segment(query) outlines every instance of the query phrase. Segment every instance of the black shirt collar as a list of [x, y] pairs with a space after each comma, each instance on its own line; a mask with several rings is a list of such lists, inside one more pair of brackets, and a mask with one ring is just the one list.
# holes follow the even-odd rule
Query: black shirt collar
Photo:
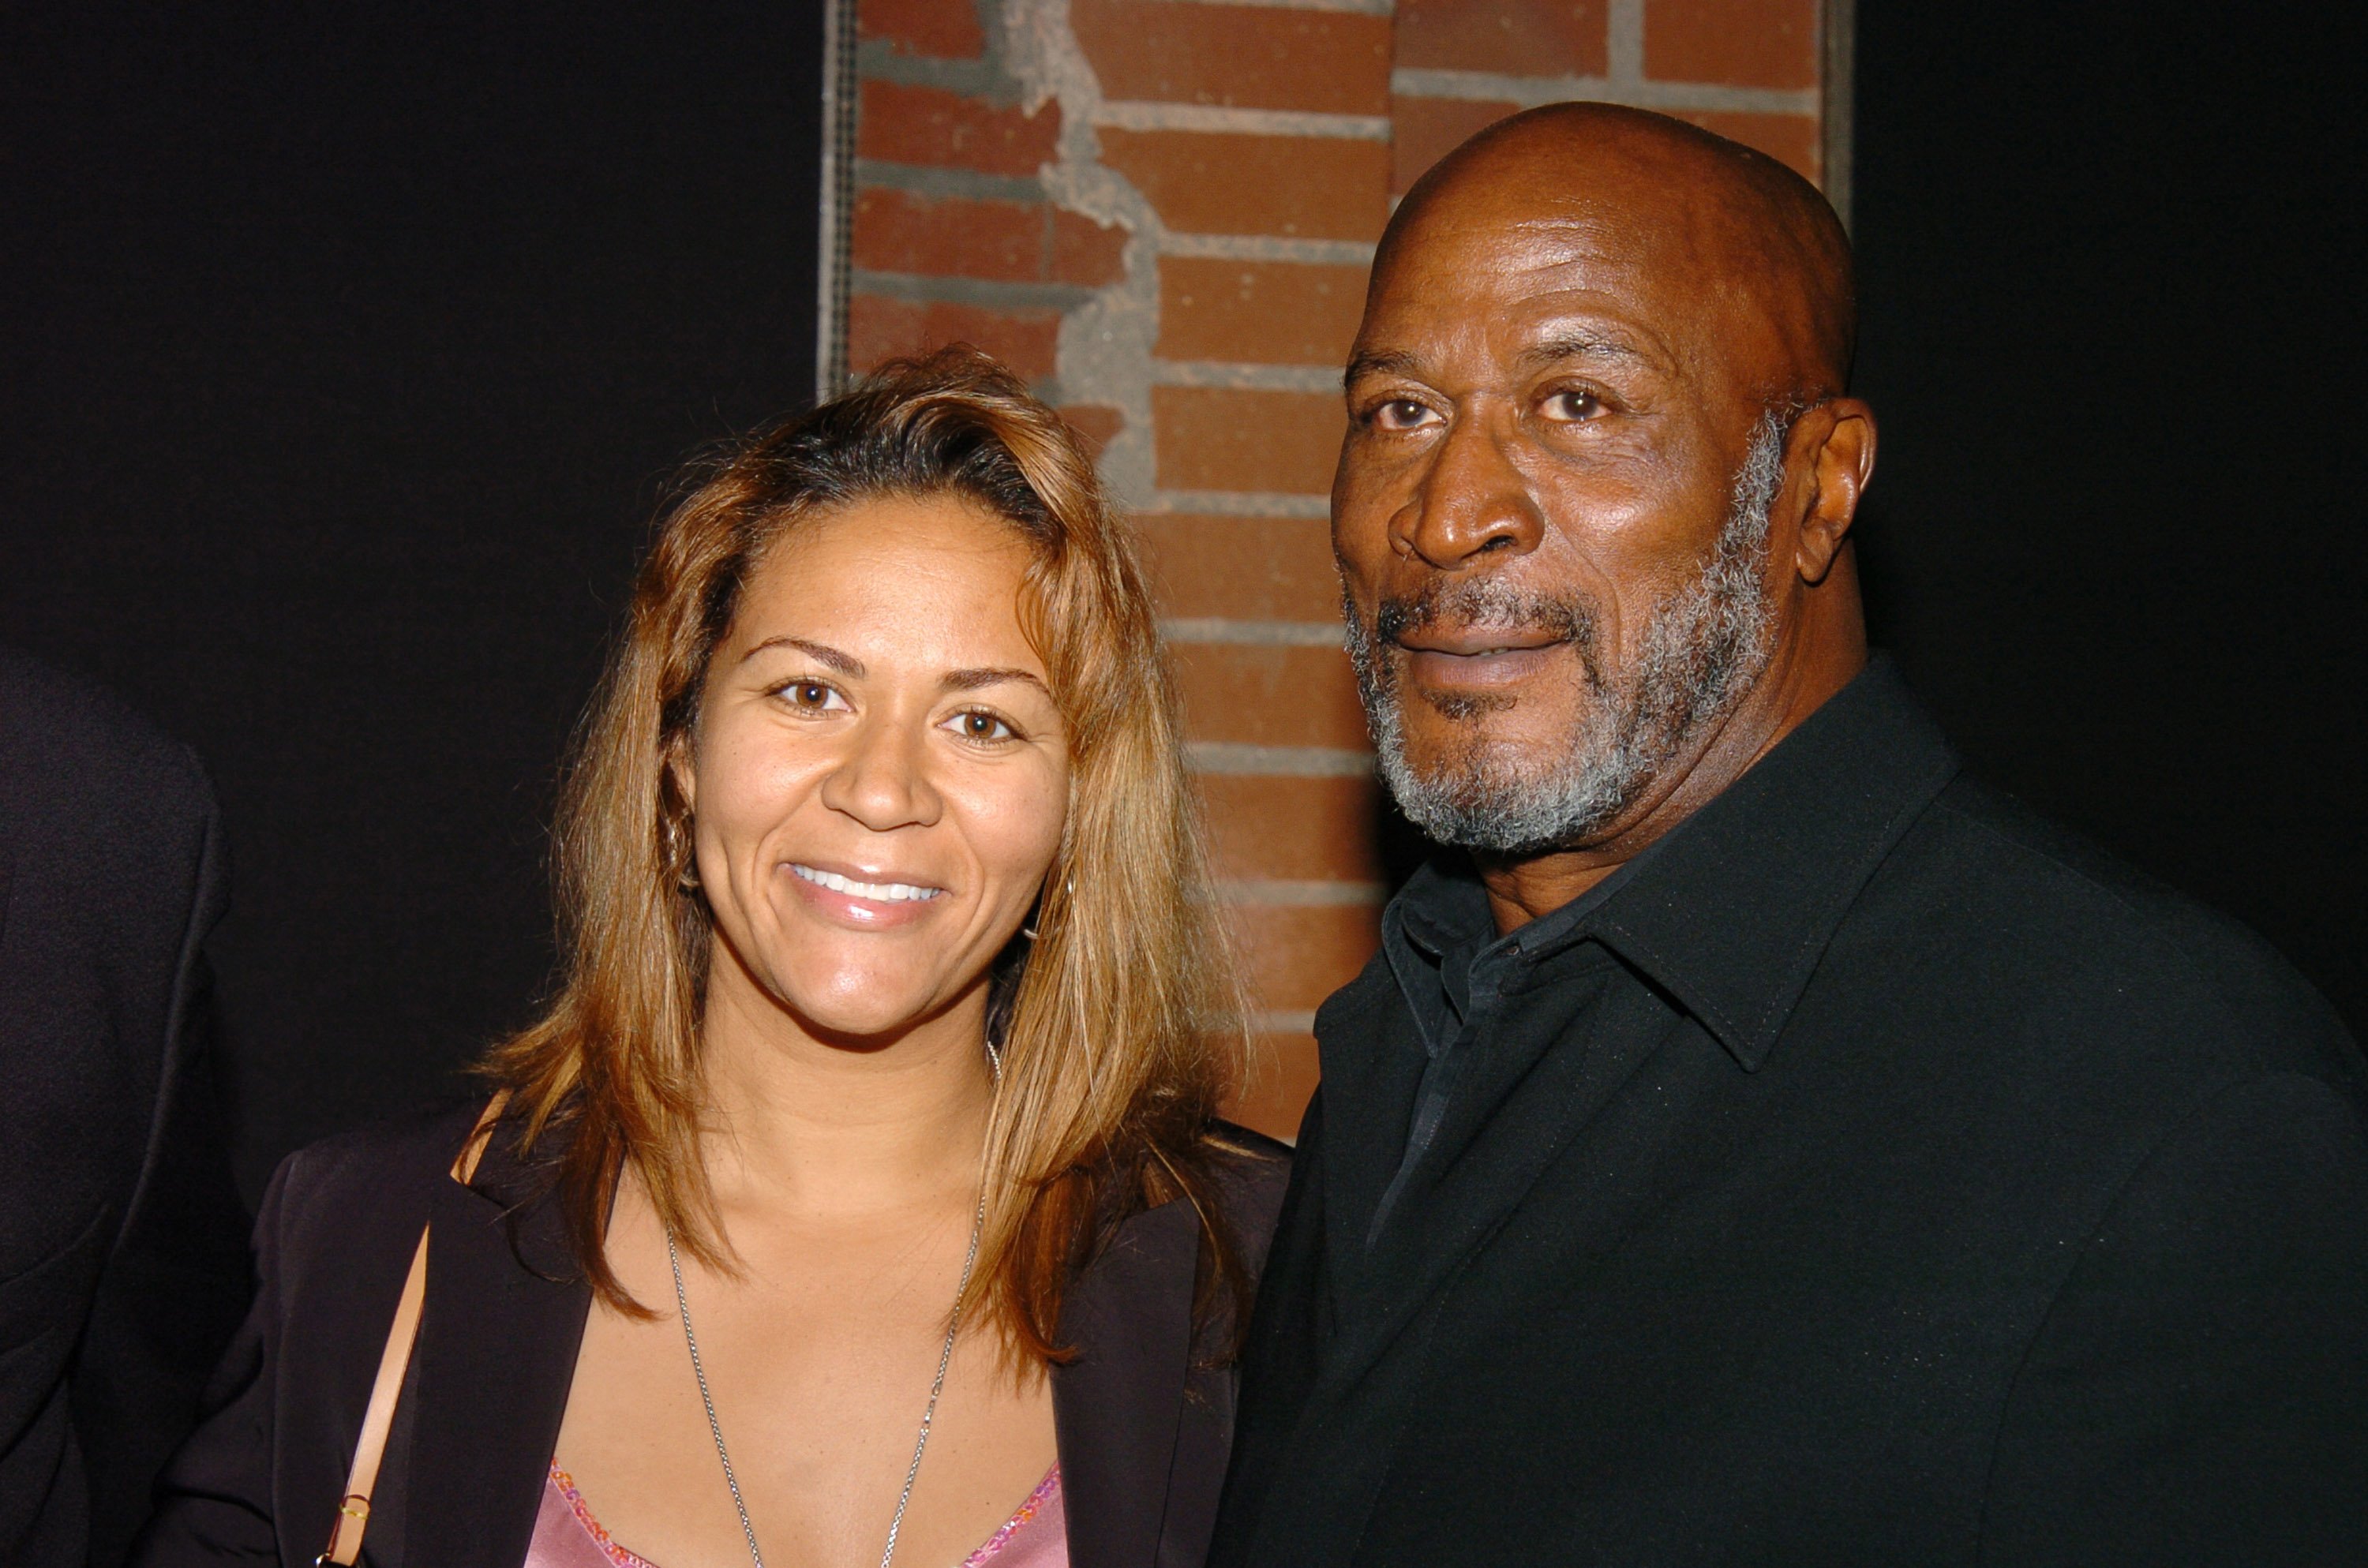
[[[1958, 770], [1958, 759], [1886, 657], [1876, 655], [1868, 667], [1729, 788], [1608, 882], [1516, 932], [1525, 959], [1534, 963], [1593, 937], [1676, 997], [1748, 1071], [1762, 1062], [1850, 903], [1906, 828]], [[1384, 922], [1385, 950], [1418, 1020], [1434, 1018], [1440, 960], [1495, 939], [1486, 895], [1467, 869], [1435, 864], [1417, 871], [1392, 904]], [[1408, 948], [1427, 960], [1420, 974], [1409, 974]]]

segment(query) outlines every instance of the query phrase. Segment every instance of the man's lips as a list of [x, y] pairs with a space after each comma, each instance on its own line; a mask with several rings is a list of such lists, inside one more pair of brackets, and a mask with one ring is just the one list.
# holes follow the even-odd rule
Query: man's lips
[[1408, 675], [1417, 686], [1432, 688], [1493, 688], [1517, 684], [1536, 675], [1553, 661], [1566, 641], [1541, 628], [1472, 627], [1457, 629], [1430, 629], [1401, 634], [1395, 643], [1407, 656]]

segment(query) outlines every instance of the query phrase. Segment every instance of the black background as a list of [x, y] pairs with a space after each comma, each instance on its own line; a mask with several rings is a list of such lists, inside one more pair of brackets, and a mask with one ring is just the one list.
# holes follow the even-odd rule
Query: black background
[[279, 0], [136, 6], [34, 0], [0, 18], [5, 94], [5, 307], [0, 307], [0, 636], [104, 677], [203, 754], [215, 776], [233, 844], [233, 906], [216, 944], [244, 1184], [251, 1199], [285, 1148], [451, 1085], [454, 1065], [529, 1014], [551, 968], [542, 837], [559, 752], [587, 692], [660, 494], [686, 454], [811, 397], [820, 108], [819, 7], [811, 0], [663, 7], [594, 4], [324, 5]]
[[[93, 6], [39, 0], [5, 14], [5, 318], [0, 320], [0, 636], [102, 676], [202, 751], [215, 770], [234, 844], [236, 906], [217, 945], [248, 1193], [286, 1147], [450, 1085], [455, 1066], [530, 1010], [551, 962], [541, 864], [552, 776], [666, 479], [685, 452], [802, 401], [811, 384], [819, 21], [814, 0], [659, 10], [606, 6]], [[1883, 415], [1884, 453], [1862, 537], [1876, 629], [1983, 772], [2269, 934], [2350, 1014], [2368, 1022], [2362, 886], [2362, 678], [2357, 156], [2348, 103], [2355, 40], [2253, 8], [1861, 0], [1856, 207], [1866, 314], [1859, 383]]]
[[1855, 214], [1863, 309], [1858, 387], [1878, 408], [1883, 441], [1861, 540], [1873, 625], [1979, 772], [2270, 937], [2343, 1009], [2356, 1034], [2368, 1025], [2368, 919], [2362, 919], [2368, 740], [2363, 347], [2358, 7], [1860, 0]]

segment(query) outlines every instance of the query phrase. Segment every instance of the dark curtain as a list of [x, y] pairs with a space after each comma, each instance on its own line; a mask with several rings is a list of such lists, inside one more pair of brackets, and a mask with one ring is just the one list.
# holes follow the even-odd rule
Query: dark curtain
[[244, 1182], [250, 1200], [279, 1153], [317, 1135], [459, 1089], [458, 1066], [529, 1013], [551, 968], [543, 837], [556, 762], [586, 694], [666, 479], [687, 453], [807, 400], [812, 382], [821, 34], [818, 0], [673, 7], [602, 5], [95, 5], [28, 0], [0, 14], [1, 180], [0, 637], [102, 677], [202, 753], [215, 775], [233, 847], [233, 903], [216, 950]]
[[2363, 394], [2358, 8], [1967, 0], [1859, 0], [1856, 213], [1864, 312], [1859, 384], [1882, 414], [1883, 449], [1861, 540], [1876, 629], [1980, 771], [2169, 882], [2234, 914], [2275, 943], [2345, 1011], [2356, 1034], [2368, 1028], [2363, 659]]

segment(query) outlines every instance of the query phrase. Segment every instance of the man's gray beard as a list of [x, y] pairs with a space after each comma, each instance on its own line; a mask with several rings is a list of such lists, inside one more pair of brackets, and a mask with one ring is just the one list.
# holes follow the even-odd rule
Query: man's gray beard
[[[1412, 599], [1383, 602], [1371, 626], [1345, 605], [1348, 646], [1385, 782], [1407, 818], [1440, 844], [1509, 854], [1534, 853], [1586, 841], [1634, 804], [1688, 740], [1729, 712], [1765, 671], [1771, 650], [1771, 614], [1763, 581], [1770, 511], [1783, 480], [1785, 422], [1771, 411], [1761, 418], [1731, 490], [1730, 509], [1709, 562], [1697, 576], [1654, 608], [1632, 675], [1617, 690], [1606, 686], [1597, 649], [1600, 619], [1590, 600], [1523, 593], [1493, 575], [1436, 585]], [[1510, 747], [1477, 744], [1425, 777], [1406, 761], [1395, 667], [1379, 653], [1402, 632], [1442, 619], [1459, 625], [1549, 628], [1568, 639], [1591, 695], [1561, 755], [1531, 760]], [[1449, 719], [1469, 719], [1497, 707], [1484, 698], [1458, 710], [1441, 708]]]

